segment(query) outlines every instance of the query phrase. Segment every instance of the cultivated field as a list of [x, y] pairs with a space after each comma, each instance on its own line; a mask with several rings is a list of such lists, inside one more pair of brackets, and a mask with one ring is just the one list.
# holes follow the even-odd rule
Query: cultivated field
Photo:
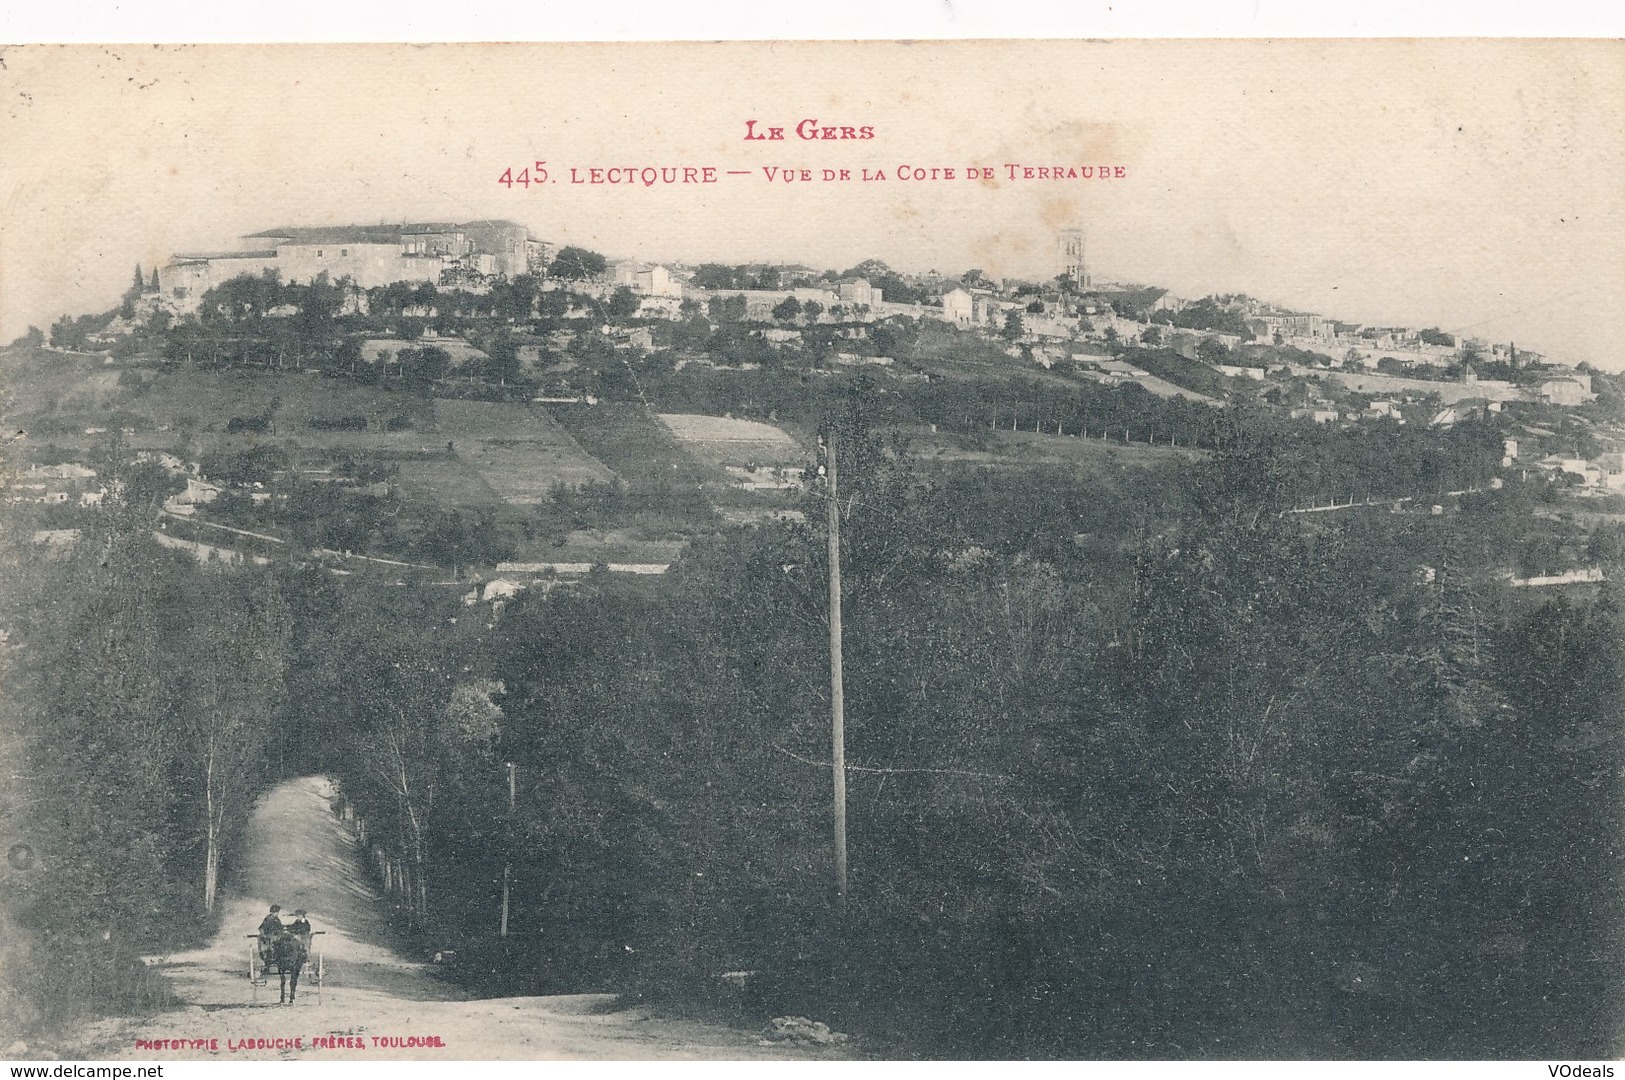
[[398, 462], [395, 482], [404, 499], [445, 506], [473, 507], [501, 505], [502, 499], [471, 465], [455, 456], [445, 455], [440, 457], [426, 457]]
[[528, 439], [551, 440], [574, 446], [574, 440], [544, 411], [525, 404], [443, 399], [433, 401], [433, 415], [435, 430], [445, 438]]
[[340, 434], [323, 430], [317, 425], [353, 418], [364, 418], [370, 430], [379, 433], [390, 420], [405, 421], [415, 427], [426, 427], [430, 420], [428, 400], [392, 389], [362, 386], [345, 379], [334, 379], [307, 372], [280, 375], [264, 372], [172, 370], [154, 373], [122, 404], [127, 411], [146, 417], [153, 425], [190, 426], [197, 430], [223, 431], [232, 417], [268, 416], [280, 437]]
[[716, 466], [787, 466], [805, 464], [806, 452], [786, 431], [774, 425], [755, 421], [695, 414], [659, 413], [659, 419], [684, 446], [698, 458]]
[[516, 505], [536, 504], [547, 500], [557, 485], [576, 488], [590, 482], [613, 483], [616, 474], [584, 450], [567, 431], [543, 411], [521, 404], [439, 400], [434, 402], [435, 433], [453, 446], [458, 460], [474, 470], [485, 484], [506, 502]]
[[0, 420], [12, 428], [37, 426], [43, 421], [58, 420], [75, 425], [106, 425], [108, 416], [131, 394], [131, 388], [119, 385], [120, 369], [105, 365], [103, 357], [80, 354], [63, 354], [30, 349], [14, 349], [0, 355]]
[[[184, 437], [196, 439], [201, 450], [270, 441], [322, 449], [419, 451], [434, 444], [432, 404], [420, 395], [322, 377], [316, 373], [193, 369], [106, 363], [104, 358], [30, 350], [10, 350], [0, 360], [0, 423], [13, 430], [27, 430], [35, 443], [89, 449], [108, 431], [122, 429], [127, 447], [169, 449]], [[268, 431], [227, 433], [232, 420], [267, 421]]]
[[549, 413], [577, 439], [581, 445], [630, 484], [689, 485], [726, 482], [719, 469], [699, 462], [675, 436], [644, 407], [638, 404], [605, 402], [594, 406], [556, 406]]
[[482, 480], [505, 501], [517, 505], [540, 503], [548, 499], [558, 484], [575, 489], [590, 482], [613, 482], [614, 474], [573, 444], [567, 446], [536, 441], [476, 440], [457, 444], [457, 457], [476, 471]]

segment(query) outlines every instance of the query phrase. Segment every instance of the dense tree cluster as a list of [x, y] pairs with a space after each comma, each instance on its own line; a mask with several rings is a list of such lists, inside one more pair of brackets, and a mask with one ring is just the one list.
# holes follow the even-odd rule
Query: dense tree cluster
[[273, 577], [257, 572], [203, 567], [155, 547], [148, 538], [153, 511], [172, 486], [154, 469], [121, 467], [111, 459], [103, 467], [121, 484], [122, 498], [110, 502], [67, 551], [31, 543], [26, 522], [15, 522], [3, 535], [8, 584], [0, 597], [6, 631], [0, 733], [11, 773], [0, 817], [14, 853], [2, 873], [7, 894], [3, 950], [8, 992], [0, 1002], [0, 1028], [13, 1031], [87, 1008], [145, 1008], [161, 1002], [165, 993], [139, 958], [192, 941], [209, 927], [231, 838], [272, 774], [285, 706], [292, 616]]
[[916, 304], [931, 302], [935, 299], [938, 291], [927, 286], [914, 284], [879, 259], [867, 259], [839, 274], [827, 275], [835, 280], [864, 279], [874, 288], [879, 289], [887, 303]]
[[1221, 303], [1215, 297], [1206, 297], [1185, 305], [1177, 311], [1159, 311], [1152, 313], [1151, 320], [1179, 328], [1220, 332], [1237, 335], [1244, 340], [1250, 340], [1253, 332], [1245, 317], [1240, 311]]
[[[422, 938], [469, 958], [465, 977], [498, 991], [620, 987], [653, 994], [724, 995], [721, 971], [751, 971], [744, 1005], [756, 1014], [812, 1013], [920, 1053], [1157, 1056], [1610, 1056], [1621, 981], [1602, 948], [1618, 930], [1621, 624], [1613, 585], [1592, 600], [1527, 601], [1488, 575], [1528, 532], [1530, 494], [1510, 490], [1463, 501], [1458, 515], [1287, 516], [1308, 471], [1322, 483], [1359, 454], [1329, 431], [1307, 441], [1230, 417], [1204, 463], [1132, 478], [1043, 472], [918, 474], [905, 448], [872, 436], [889, 396], [872, 393], [815, 418], [841, 450], [852, 886], [844, 916], [831, 899], [823, 492], [809, 493], [806, 524], [729, 533], [701, 545], [668, 581], [628, 582], [605, 575], [514, 599], [489, 630], [445, 590], [388, 588], [290, 568], [202, 570], [147, 545], [151, 509], [169, 488], [160, 473], [108, 464], [127, 495], [65, 556], [8, 535], [19, 585], [6, 594], [5, 742], [25, 779], [4, 820], [40, 852], [7, 924], [8, 969], [32, 971], [6, 1005], [20, 1023], [68, 999], [127, 1005], [160, 993], [132, 958], [202, 929], [252, 797], [276, 776], [330, 772], [365, 819], [381, 883]], [[431, 541], [478, 562], [485, 526], [448, 517]], [[337, 503], [297, 511], [324, 528], [352, 513]], [[1600, 536], [1588, 553], [1618, 568], [1617, 545]], [[511, 936], [494, 933], [507, 877]]]
[[[101, 331], [108, 326], [117, 312], [116, 310], [98, 314], [86, 314], [75, 318], [65, 314], [50, 326], [49, 343], [54, 349], [81, 350], [87, 346], [90, 335]], [[38, 343], [38, 339], [31, 337], [26, 340]]]
[[[751, 970], [752, 1008], [813, 1013], [946, 1053], [1196, 1056], [1535, 1056], [1608, 1054], [1621, 982], [1596, 946], [1618, 934], [1621, 626], [1612, 591], [1591, 603], [1518, 604], [1490, 582], [1480, 526], [1509, 507], [1488, 505], [1446, 526], [1374, 515], [1312, 524], [1288, 515], [1297, 450], [1236, 433], [1141, 530], [1118, 508], [1119, 559], [1084, 560], [964, 512], [964, 489], [925, 483], [899, 451], [842, 422], [843, 456], [851, 898], [844, 917], [831, 904], [823, 505], [815, 492], [805, 527], [734, 534], [706, 548], [659, 588], [603, 578], [514, 601], [482, 642], [452, 638], [446, 611], [370, 623], [378, 679], [344, 714], [369, 717], [336, 765], [386, 851], [401, 904], [440, 941], [456, 941], [485, 985], [510, 991], [610, 985], [689, 996], [720, 991], [719, 972]], [[505, 866], [512, 891], [511, 937], [493, 936]], [[410, 760], [371, 776], [383, 744]], [[1109, 531], [1110, 511], [1088, 520], [1079, 501], [1078, 524]], [[507, 811], [506, 763], [515, 767], [516, 805]]]
[[702, 263], [695, 270], [692, 280], [693, 287], [710, 290], [776, 290], [783, 286], [779, 268], [771, 265], [732, 265], [712, 263]]
[[566, 246], [559, 250], [550, 267], [550, 272], [553, 276], [569, 280], [585, 280], [601, 276], [607, 271], [607, 261], [603, 255], [586, 249], [574, 246]]

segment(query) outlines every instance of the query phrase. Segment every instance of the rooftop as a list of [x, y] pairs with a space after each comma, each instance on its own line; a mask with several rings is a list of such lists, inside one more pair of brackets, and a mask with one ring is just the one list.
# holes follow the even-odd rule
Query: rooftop
[[410, 222], [395, 224], [315, 226], [286, 226], [249, 234], [249, 239], [279, 239], [296, 243], [396, 243], [401, 236], [496, 228], [524, 228], [516, 222], [498, 219], [482, 219], [463, 223], [443, 222]]
[[363, 226], [342, 226], [312, 227], [289, 227], [269, 230], [249, 235], [248, 239], [278, 239], [295, 244], [324, 243], [346, 243], [361, 244], [368, 243], [391, 244], [398, 243], [405, 226], [393, 225]]
[[232, 251], [193, 253], [178, 253], [171, 257], [171, 263], [197, 262], [230, 259], [273, 259], [276, 255], [275, 250], [252, 250], [250, 251]]

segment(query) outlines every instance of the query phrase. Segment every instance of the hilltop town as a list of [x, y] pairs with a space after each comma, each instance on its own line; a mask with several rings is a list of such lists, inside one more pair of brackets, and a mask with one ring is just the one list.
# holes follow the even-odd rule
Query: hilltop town
[[[628, 320], [677, 321], [694, 313], [682, 303], [743, 298], [741, 321], [780, 325], [760, 335], [776, 347], [799, 343], [803, 338], [783, 325], [872, 325], [894, 319], [929, 320], [1003, 336], [1011, 356], [1050, 368], [1070, 360], [1106, 378], [1128, 374], [1101, 345], [1161, 345], [1228, 375], [1255, 378], [1272, 367], [1264, 346], [1281, 349], [1302, 368], [1337, 371], [1338, 381], [1356, 391], [1419, 390], [1478, 405], [1520, 398], [1575, 406], [1593, 399], [1589, 375], [1527, 349], [1426, 328], [1363, 325], [1281, 308], [1240, 294], [1187, 301], [1162, 288], [1094, 281], [1085, 263], [1082, 230], [1064, 230], [1057, 236], [1058, 273], [1049, 281], [992, 280], [974, 269], [953, 280], [936, 274], [901, 276], [876, 260], [842, 273], [799, 265], [699, 266], [622, 261], [557, 262], [559, 245], [532, 237], [524, 226], [507, 220], [272, 229], [243, 237], [241, 250], [175, 254], [141, 291], [143, 309], [195, 316], [209, 291], [237, 278], [271, 275], [287, 285], [309, 284], [323, 278], [344, 288], [340, 312], [368, 314], [371, 290], [411, 284], [487, 296], [500, 283], [529, 279], [538, 291], [565, 289], [576, 298], [565, 318], [592, 319], [586, 300], [608, 301], [624, 288], [638, 301]], [[1364, 373], [1462, 384], [1470, 389], [1420, 388], [1362, 379]], [[107, 326], [98, 334], [99, 344], [113, 344], [128, 326]], [[418, 303], [408, 314], [439, 317], [438, 305]], [[653, 335], [631, 334], [633, 344], [653, 347]], [[71, 326], [53, 328], [53, 340], [75, 336]]]
[[[1086, 265], [1082, 229], [1057, 234], [1055, 276], [1043, 281], [994, 280], [975, 268], [953, 277], [899, 273], [876, 259], [839, 272], [800, 265], [691, 265], [623, 260], [538, 239], [514, 221], [272, 228], [241, 238], [238, 250], [178, 253], [159, 267], [138, 268], [118, 308], [32, 330], [11, 351], [36, 358], [9, 405], [15, 439], [6, 500], [90, 509], [108, 494], [83, 452], [108, 431], [185, 482], [169, 501], [159, 541], [220, 557], [268, 559], [302, 532], [306, 551], [519, 586], [528, 574], [581, 574], [598, 565], [660, 574], [708, 520], [748, 522], [793, 516], [809, 442], [797, 418], [860, 376], [882, 396], [898, 423], [946, 457], [967, 453], [944, 440], [1003, 431], [1175, 450], [1211, 446], [1224, 408], [1241, 406], [1287, 425], [1441, 433], [1469, 421], [1495, 429], [1500, 469], [1557, 480], [1581, 498], [1625, 491], [1625, 459], [1612, 377], [1516, 347], [1427, 328], [1367, 326], [1279, 308], [1242, 294], [1183, 299], [1162, 288], [1097, 280]], [[705, 513], [664, 511], [660, 524], [638, 530], [538, 526], [550, 510], [650, 472], [629, 447], [672, 446], [676, 473], [707, 492]], [[369, 493], [375, 507], [348, 527], [290, 528], [289, 497], [316, 522], [314, 483]], [[1300, 494], [1306, 506], [1417, 496], [1398, 475], [1387, 491], [1371, 476]], [[398, 499], [416, 504], [415, 527], [393, 535], [376, 525]], [[61, 512], [37, 532], [59, 542], [73, 531]], [[672, 416], [711, 416], [703, 433]], [[1454, 485], [1463, 489], [1495, 478], [1475, 474]]]
[[[1162, 345], [1232, 376], [1268, 370], [1270, 357], [1238, 349], [1250, 344], [1306, 352], [1304, 367], [1471, 384], [1472, 391], [1434, 390], [1450, 401], [1490, 402], [1521, 398], [1574, 406], [1592, 399], [1589, 376], [1527, 349], [1441, 331], [1343, 322], [1237, 295], [1186, 301], [1163, 288], [1094, 281], [1085, 262], [1082, 230], [1064, 230], [1057, 236], [1057, 275], [1044, 282], [990, 280], [977, 269], [951, 280], [936, 274], [902, 276], [875, 260], [841, 274], [800, 265], [698, 266], [652, 264], [631, 260], [556, 265], [558, 245], [531, 237], [526, 227], [510, 221], [268, 229], [242, 238], [242, 250], [176, 255], [154, 273], [148, 292], [175, 314], [196, 314], [209, 290], [239, 277], [272, 274], [285, 284], [308, 284], [322, 277], [346, 287], [343, 312], [368, 313], [368, 290], [411, 283], [487, 296], [494, 284], [530, 277], [540, 290], [565, 287], [576, 297], [606, 301], [623, 288], [637, 298], [636, 319], [676, 321], [688, 314], [681, 302], [743, 297], [742, 322], [871, 325], [893, 319], [929, 320], [996, 333], [1011, 342], [1010, 354], [1049, 367], [1071, 359], [1107, 376], [1123, 370], [1093, 360], [1103, 343]], [[802, 339], [785, 331], [763, 333], [764, 339], [780, 347]], [[579, 304], [565, 316], [591, 319], [592, 312]]]

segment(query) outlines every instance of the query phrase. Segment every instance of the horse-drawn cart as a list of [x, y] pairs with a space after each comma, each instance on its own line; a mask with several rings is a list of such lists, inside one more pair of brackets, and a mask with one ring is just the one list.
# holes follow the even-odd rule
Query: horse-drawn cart
[[324, 956], [313, 939], [325, 935], [325, 931], [312, 931], [309, 942], [298, 935], [285, 931], [268, 941], [259, 934], [245, 935], [253, 942], [248, 951], [248, 973], [250, 982], [255, 988], [268, 984], [270, 973], [279, 975], [280, 1001], [290, 1003], [295, 999], [300, 978], [307, 975], [313, 981], [319, 996], [325, 973]]

